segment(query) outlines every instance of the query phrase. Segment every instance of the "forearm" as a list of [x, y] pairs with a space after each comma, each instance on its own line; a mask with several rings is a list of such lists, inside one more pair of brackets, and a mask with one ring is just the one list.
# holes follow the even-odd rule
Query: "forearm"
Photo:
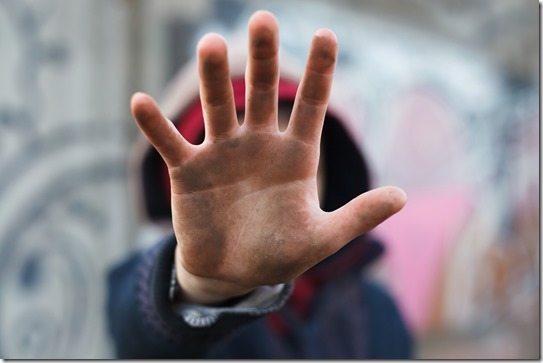
[[180, 256], [180, 252], [178, 246], [176, 246], [175, 255], [175, 269], [177, 282], [179, 285], [179, 290], [178, 299], [186, 303], [214, 306], [219, 306], [232, 299], [242, 297], [254, 291], [255, 287], [242, 286], [232, 283], [194, 275], [187, 271], [183, 266]]

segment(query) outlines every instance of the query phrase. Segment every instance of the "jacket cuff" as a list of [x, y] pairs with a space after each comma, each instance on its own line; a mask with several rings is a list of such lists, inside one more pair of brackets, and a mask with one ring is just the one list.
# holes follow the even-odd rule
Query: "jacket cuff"
[[268, 286], [261, 286], [256, 289], [245, 298], [232, 306], [226, 307], [212, 307], [200, 305], [183, 303], [179, 303], [174, 306], [174, 310], [183, 318], [186, 323], [192, 327], [198, 328], [211, 327], [219, 320], [222, 315], [247, 315], [256, 317], [268, 314], [278, 310], [284, 306], [291, 295], [293, 282], [288, 283]]
[[170, 299], [170, 280], [176, 242], [173, 233], [146, 253], [140, 266], [138, 289], [139, 305], [143, 316], [152, 330], [170, 341], [179, 341], [188, 334], [194, 336], [204, 334], [209, 343], [234, 330], [284, 306], [292, 291], [292, 282], [273, 286], [263, 286], [255, 290], [244, 299], [229, 307], [211, 307], [186, 304], [176, 307]]

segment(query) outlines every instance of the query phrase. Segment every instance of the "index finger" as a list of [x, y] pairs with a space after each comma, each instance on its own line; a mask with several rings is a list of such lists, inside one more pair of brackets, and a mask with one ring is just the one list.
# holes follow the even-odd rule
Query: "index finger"
[[319, 142], [329, 98], [337, 55], [337, 39], [333, 32], [327, 29], [321, 29], [315, 35], [312, 42], [304, 74], [297, 93], [291, 117], [287, 131], [306, 142], [313, 143]]

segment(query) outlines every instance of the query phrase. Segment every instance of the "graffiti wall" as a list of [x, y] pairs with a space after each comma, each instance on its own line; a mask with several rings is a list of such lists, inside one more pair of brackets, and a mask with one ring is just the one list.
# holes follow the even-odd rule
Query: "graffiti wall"
[[127, 138], [125, 134], [127, 73], [124, 68], [125, 54], [117, 50], [119, 39], [127, 35], [119, 32], [113, 34], [99, 33], [98, 21], [109, 25], [123, 22], [123, 15], [114, 3], [51, 1], [36, 2], [16, 1], [1, 1], [0, 9], [0, 176], [0, 356], [7, 358], [52, 358], [107, 357], [109, 353], [102, 308], [105, 300], [104, 277], [106, 269], [126, 248], [130, 233], [127, 195], [124, 187]]
[[371, 166], [374, 186], [395, 184], [407, 191], [409, 200], [405, 209], [375, 230], [388, 251], [371, 273], [390, 288], [416, 337], [418, 358], [536, 358], [539, 351], [539, 74], [538, 3], [534, 1], [378, 1], [297, 2], [243, 1], [150, 1], [56, 0], [34, 1], [0, 0], [0, 358], [111, 358], [112, 353], [103, 310], [106, 296], [105, 279], [108, 268], [141, 245], [154, 242], [161, 231], [141, 223], [129, 182], [128, 158], [138, 133], [129, 114], [128, 101], [131, 94], [139, 89], [158, 97], [171, 75], [193, 55], [198, 37], [208, 31], [222, 32], [230, 42], [245, 33], [247, 19], [257, 7], [274, 11], [281, 25], [281, 49], [303, 64], [312, 34], [322, 26], [333, 29], [339, 40], [340, 53], [332, 97], [354, 121], [351, 126]]

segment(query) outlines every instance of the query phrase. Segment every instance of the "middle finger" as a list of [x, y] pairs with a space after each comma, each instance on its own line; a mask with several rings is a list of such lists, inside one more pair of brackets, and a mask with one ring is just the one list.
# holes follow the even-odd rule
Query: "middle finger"
[[246, 106], [245, 123], [250, 127], [259, 127], [271, 129], [277, 129], [277, 88], [279, 75], [278, 70], [278, 50], [279, 42], [277, 21], [271, 13], [264, 11], [258, 11], [251, 18], [249, 22], [249, 51], [246, 75]]

